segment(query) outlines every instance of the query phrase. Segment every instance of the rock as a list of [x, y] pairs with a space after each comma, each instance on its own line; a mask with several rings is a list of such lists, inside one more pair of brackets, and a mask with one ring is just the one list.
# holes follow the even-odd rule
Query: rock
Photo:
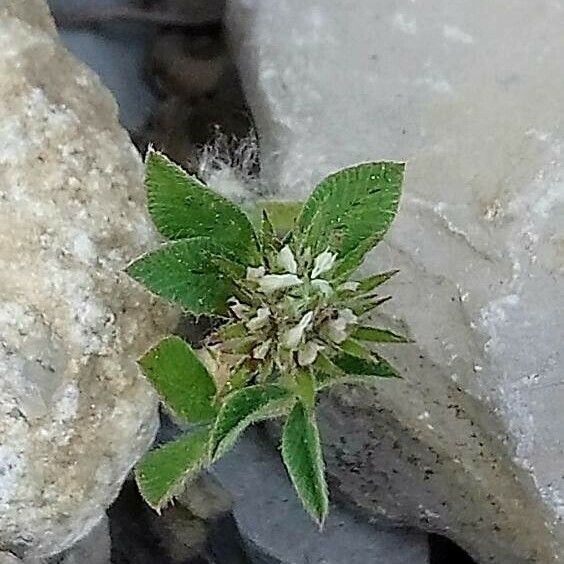
[[254, 564], [343, 564], [364, 564], [369, 562], [426, 564], [428, 560], [428, 547], [426, 535], [418, 532], [399, 530], [386, 530], [360, 521], [340, 508], [334, 507], [321, 533], [305, 512], [295, 494], [278, 454], [270, 444], [266, 443], [256, 429], [250, 429], [234, 449], [212, 467], [212, 472], [234, 499], [234, 513], [239, 529], [247, 544], [247, 550]]
[[105, 514], [100, 521], [88, 534], [72, 547], [60, 555], [47, 560], [49, 564], [111, 564], [111, 542], [108, 517]]
[[365, 271], [402, 268], [388, 290], [396, 298], [384, 306], [381, 321], [407, 330], [417, 344], [386, 349], [406, 376], [403, 382], [383, 383], [373, 392], [353, 388], [336, 391], [325, 398], [322, 413], [324, 438], [334, 493], [371, 518], [379, 516], [449, 535], [481, 562], [548, 563], [564, 556], [564, 455], [562, 439], [564, 412], [562, 291], [564, 190], [562, 157], [564, 121], [561, 21], [564, 2], [444, 1], [406, 3], [361, 1], [353, 9], [346, 3], [234, 0], [229, 3], [228, 25], [261, 142], [263, 180], [278, 188], [280, 196], [303, 199], [318, 179], [340, 167], [365, 160], [391, 159], [408, 160], [407, 179], [400, 214], [387, 240], [366, 260]]
[[118, 126], [116, 103], [91, 71], [71, 57], [52, 34], [52, 25], [44, 18], [46, 7], [43, 1], [0, 0], [0, 155], [0, 429], [0, 547], [26, 559], [48, 557], [70, 546], [92, 530], [116, 495], [129, 470], [153, 440], [157, 425], [157, 401], [148, 383], [141, 376], [135, 360], [168, 331], [176, 316], [121, 272], [134, 257], [156, 245], [157, 237], [148, 218], [142, 181], [143, 166], [126, 133]]
[[117, 10], [131, 7], [130, 0], [98, 0], [94, 3], [90, 0], [48, 0], [54, 13], [61, 21], [61, 38], [70, 51], [96, 71], [118, 101], [121, 123], [130, 131], [138, 132], [142, 130], [156, 103], [156, 99], [150, 89], [145, 77], [146, 55], [155, 36], [155, 29], [138, 23], [110, 22], [105, 21], [103, 27], [70, 25], [66, 27], [66, 20], [79, 19], [80, 14], [92, 15], [97, 12], [103, 15], [106, 10]]

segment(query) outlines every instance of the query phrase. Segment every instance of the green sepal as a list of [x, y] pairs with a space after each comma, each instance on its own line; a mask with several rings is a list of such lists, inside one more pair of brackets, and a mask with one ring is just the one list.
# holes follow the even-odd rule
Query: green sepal
[[315, 390], [316, 392], [315, 380], [311, 371], [306, 368], [300, 368], [296, 375], [296, 391], [301, 400], [307, 408], [311, 410], [315, 407]]
[[214, 402], [216, 388], [213, 378], [188, 344], [179, 337], [172, 336], [163, 340], [140, 359], [139, 363], [144, 373], [153, 385], [164, 404], [174, 415], [188, 422], [197, 422], [208, 421], [216, 417], [217, 411]]
[[393, 270], [389, 271], [372, 275], [359, 281], [359, 285], [356, 291], [359, 294], [364, 294], [370, 292], [379, 286], [385, 283], [399, 272], [398, 268]]
[[363, 359], [370, 360], [372, 359], [372, 352], [366, 347], [361, 343], [357, 341], [351, 337], [348, 338], [337, 346], [345, 353], [349, 355]]
[[284, 425], [281, 450], [284, 463], [299, 498], [308, 512], [321, 528], [327, 515], [329, 506], [327, 485], [325, 477], [325, 468], [318, 430], [313, 411], [308, 409], [302, 402], [297, 402]]
[[392, 296], [385, 296], [380, 298], [373, 296], [368, 296], [355, 299], [347, 304], [354, 313], [359, 317], [371, 311], [392, 299]]
[[367, 326], [359, 326], [351, 335], [353, 339], [354, 339], [372, 342], [385, 343], [407, 343], [411, 341], [404, 336], [395, 333], [389, 330]]
[[180, 494], [185, 486], [187, 481], [193, 477], [208, 464], [208, 448], [210, 429], [206, 427], [195, 431], [190, 432], [179, 439], [157, 448], [147, 453], [135, 468], [135, 478], [142, 496], [149, 506], [158, 512], [171, 501], [173, 497]]
[[144, 285], [155, 294], [179, 305], [184, 309], [196, 315], [203, 314], [225, 314], [228, 309], [227, 300], [233, 295], [235, 287], [230, 276], [213, 263], [212, 258], [218, 250], [208, 238], [198, 237], [168, 243], [138, 259], [128, 266], [126, 272], [133, 278]]
[[212, 460], [216, 460], [229, 450], [243, 431], [251, 424], [280, 416], [288, 412], [293, 402], [293, 394], [285, 388], [274, 384], [259, 384], [246, 387], [230, 394], [225, 399], [217, 417], [210, 442], [210, 456]]
[[209, 238], [231, 258], [243, 264], [252, 264], [258, 262], [259, 256], [256, 238], [252, 225], [243, 211], [234, 204], [210, 189], [193, 175], [189, 175], [178, 165], [159, 152], [149, 149], [146, 156], [146, 175], [145, 180], [148, 191], [148, 205], [151, 216], [157, 228], [164, 237], [174, 240], [204, 236]]
[[335, 367], [333, 368], [325, 364], [323, 365], [315, 363], [317, 388], [319, 390], [338, 384], [348, 383], [353, 384], [376, 385], [380, 378], [401, 378], [396, 369], [391, 366], [385, 359], [379, 357], [371, 360], [360, 358], [346, 354], [342, 354], [331, 358], [329, 362]]

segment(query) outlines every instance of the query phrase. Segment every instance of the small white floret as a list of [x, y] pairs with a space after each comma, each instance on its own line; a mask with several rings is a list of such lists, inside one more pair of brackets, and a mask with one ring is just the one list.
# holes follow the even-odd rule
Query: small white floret
[[334, 266], [337, 256], [336, 254], [332, 253], [327, 250], [322, 253], [315, 258], [314, 262], [314, 266], [311, 274], [311, 278], [314, 279], [318, 277], [322, 274], [330, 270]]
[[259, 266], [261, 267], [247, 267], [246, 278], [249, 280], [258, 280], [264, 277], [266, 271], [264, 266]]
[[260, 290], [265, 293], [268, 294], [272, 293], [278, 290], [285, 289], [302, 284], [302, 280], [295, 274], [267, 274], [258, 280]]
[[264, 327], [268, 324], [271, 313], [268, 307], [264, 306], [259, 308], [256, 313], [256, 316], [249, 320], [246, 324], [246, 326], [250, 332], [256, 331]]
[[347, 309], [340, 310], [336, 319], [331, 319], [324, 324], [324, 327], [330, 339], [338, 344], [344, 342], [349, 336], [348, 326], [357, 322], [359, 318], [350, 309], [346, 308]]
[[305, 314], [297, 325], [284, 333], [281, 340], [281, 345], [288, 349], [293, 350], [298, 348], [303, 338], [305, 330], [307, 329], [313, 318], [313, 312], [310, 311]]
[[250, 310], [249, 306], [240, 302], [237, 298], [234, 297], [229, 300], [229, 305], [231, 310], [235, 314], [238, 319], [244, 319], [247, 315]]
[[295, 274], [297, 273], [297, 263], [295, 259], [294, 255], [292, 251], [288, 245], [285, 245], [279, 252], [277, 256], [277, 264], [281, 270], [288, 273]]
[[314, 341], [308, 341], [299, 349], [298, 354], [298, 364], [301, 366], [308, 366], [312, 364], [316, 359], [319, 352], [325, 348], [325, 347], [321, 345]]
[[265, 359], [270, 349], [271, 343], [271, 339], [268, 339], [253, 349], [252, 356], [256, 359], [261, 360]]

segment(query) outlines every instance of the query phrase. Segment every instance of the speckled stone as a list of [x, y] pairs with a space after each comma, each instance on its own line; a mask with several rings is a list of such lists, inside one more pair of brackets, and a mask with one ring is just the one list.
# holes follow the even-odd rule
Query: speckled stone
[[71, 57], [57, 40], [43, 0], [0, 0], [0, 301], [0, 547], [19, 556], [38, 559], [61, 551], [88, 533], [117, 494], [126, 475], [154, 437], [157, 425], [156, 397], [141, 375], [135, 360], [167, 331], [176, 317], [121, 272], [130, 260], [158, 243], [146, 211], [142, 163], [125, 132], [119, 127], [115, 102], [91, 71]]
[[399, 3], [394, 0], [350, 2], [230, 0], [228, 21], [248, 98], [260, 136], [263, 181], [278, 189], [281, 197], [303, 199], [319, 179], [342, 166], [368, 160], [408, 160], [407, 177], [400, 213], [386, 241], [366, 260], [364, 273], [399, 267], [402, 272], [385, 288], [396, 298], [383, 307], [379, 323], [408, 332], [416, 344], [385, 348], [406, 377], [403, 382], [383, 382], [374, 392], [353, 388], [336, 390], [322, 401], [322, 429], [333, 487], [342, 499], [372, 519], [382, 516], [451, 536], [480, 562], [511, 564], [551, 563], [564, 557], [564, 453], [563, 258], [564, 174], [562, 155], [564, 140], [562, 1], [438, 0]]

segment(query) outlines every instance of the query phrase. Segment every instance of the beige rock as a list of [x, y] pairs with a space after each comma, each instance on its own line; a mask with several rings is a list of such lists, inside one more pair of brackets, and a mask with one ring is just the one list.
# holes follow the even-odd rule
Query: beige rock
[[131, 468], [151, 442], [157, 426], [156, 399], [148, 383], [141, 376], [135, 360], [167, 331], [176, 317], [121, 272], [131, 259], [158, 244], [146, 211], [141, 159], [118, 123], [116, 104], [96, 76], [67, 53], [54, 36], [44, 1], [0, 0], [0, 291], [0, 547], [19, 556], [37, 558], [60, 552], [86, 534], [101, 518]]

